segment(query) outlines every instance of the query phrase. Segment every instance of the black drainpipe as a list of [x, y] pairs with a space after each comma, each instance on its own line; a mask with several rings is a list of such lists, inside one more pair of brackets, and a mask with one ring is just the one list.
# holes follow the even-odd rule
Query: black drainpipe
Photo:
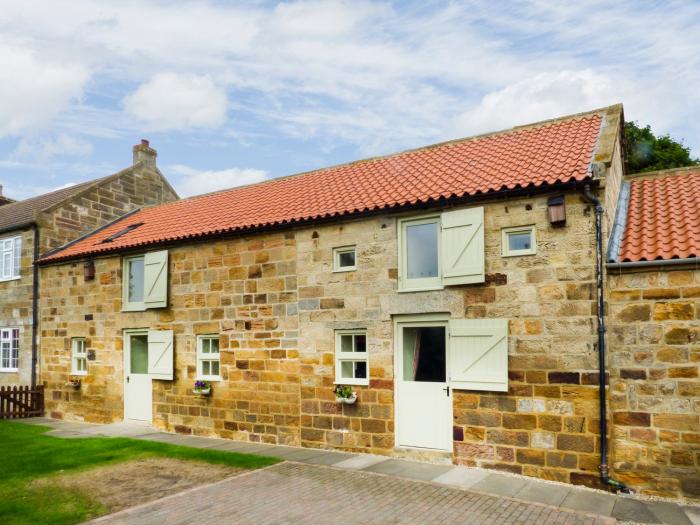
[[599, 368], [599, 404], [601, 447], [601, 462], [599, 466], [601, 480], [604, 484], [612, 487], [617, 491], [628, 493], [631, 492], [624, 484], [609, 477], [607, 442], [607, 416], [606, 393], [606, 381], [605, 372], [606, 368], [605, 317], [603, 282], [603, 252], [602, 223], [603, 207], [599, 200], [590, 190], [590, 186], [586, 185], [583, 192], [584, 198], [595, 207], [596, 246], [597, 266], [596, 270], [597, 290], [597, 325]]
[[33, 261], [33, 275], [32, 298], [32, 352], [31, 375], [31, 387], [35, 389], [37, 381], [38, 347], [37, 349], [39, 314], [38, 312], [39, 286], [39, 267], [37, 263], [39, 256], [39, 252], [40, 242], [38, 225], [34, 222], [33, 227], [34, 238]]

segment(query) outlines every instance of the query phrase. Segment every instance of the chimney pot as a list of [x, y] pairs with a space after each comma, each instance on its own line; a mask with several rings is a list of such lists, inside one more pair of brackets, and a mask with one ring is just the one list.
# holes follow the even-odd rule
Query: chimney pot
[[0, 183], [0, 197], [4, 196], [3, 195], [3, 187]]
[[141, 139], [140, 143], [133, 147], [133, 163], [134, 165], [140, 162], [150, 167], [155, 168], [156, 164], [157, 151], [150, 147], [150, 142], [145, 139]]

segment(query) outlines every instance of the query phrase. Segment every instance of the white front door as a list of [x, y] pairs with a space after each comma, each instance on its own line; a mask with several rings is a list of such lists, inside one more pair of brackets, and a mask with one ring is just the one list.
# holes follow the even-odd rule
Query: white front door
[[125, 331], [124, 336], [124, 420], [152, 421], [152, 383], [148, 371], [148, 331], [144, 330], [137, 331]]
[[418, 316], [410, 319], [397, 321], [395, 325], [396, 401], [395, 413], [396, 419], [397, 445], [403, 447], [435, 449], [451, 452], [453, 448], [452, 427], [452, 397], [447, 381], [447, 321], [422, 320]]

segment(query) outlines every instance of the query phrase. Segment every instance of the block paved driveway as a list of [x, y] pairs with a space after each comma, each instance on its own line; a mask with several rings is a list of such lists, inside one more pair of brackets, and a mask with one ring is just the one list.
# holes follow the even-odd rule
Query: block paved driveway
[[330, 523], [373, 524], [471, 523], [476, 524], [562, 524], [573, 525], [614, 523], [615, 519], [574, 512], [555, 507], [447, 487], [442, 485], [365, 472], [344, 470], [325, 466], [286, 462], [265, 469], [242, 474], [214, 484], [200, 487], [95, 520], [99, 524], [147, 524], [170, 525], [199, 523], [214, 524], [326, 524]]

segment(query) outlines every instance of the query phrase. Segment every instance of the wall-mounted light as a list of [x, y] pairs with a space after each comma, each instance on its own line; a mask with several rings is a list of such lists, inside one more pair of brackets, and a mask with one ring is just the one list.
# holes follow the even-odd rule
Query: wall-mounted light
[[551, 197], [548, 200], [548, 215], [550, 224], [555, 227], [560, 227], [566, 225], [566, 216], [565, 199], [563, 195], [559, 196]]
[[95, 276], [95, 265], [94, 260], [89, 260], [84, 262], [84, 280], [89, 281], [94, 280]]

